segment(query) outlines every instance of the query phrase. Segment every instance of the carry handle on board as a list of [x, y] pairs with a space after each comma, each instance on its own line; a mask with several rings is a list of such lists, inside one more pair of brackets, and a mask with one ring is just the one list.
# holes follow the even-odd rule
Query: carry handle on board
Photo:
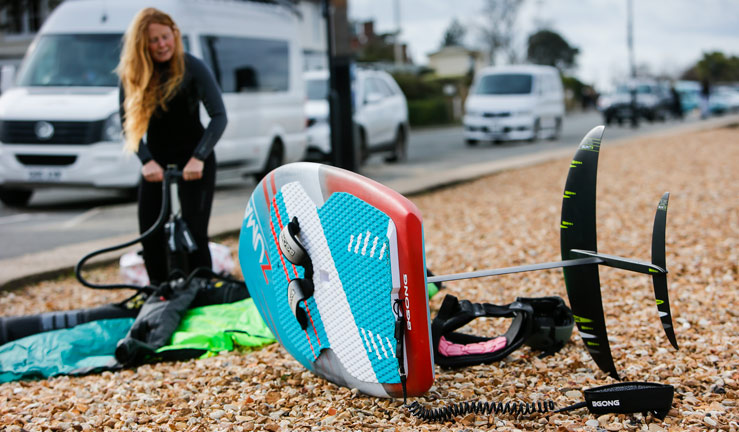
[[645, 274], [652, 276], [656, 302], [661, 322], [666, 335], [672, 346], [678, 350], [669, 303], [665, 249], [666, 214], [668, 207], [669, 193], [663, 194], [657, 207], [652, 234], [652, 263], [597, 252], [595, 200], [596, 194], [597, 163], [604, 127], [596, 126], [583, 138], [571, 163], [564, 191], [560, 227], [562, 261], [541, 263], [503, 268], [429, 277], [427, 282], [432, 283], [547, 269], [563, 268], [568, 297], [580, 335], [589, 353], [601, 369], [618, 380], [618, 375], [613, 360], [608, 341], [601, 297], [598, 266], [602, 265]]

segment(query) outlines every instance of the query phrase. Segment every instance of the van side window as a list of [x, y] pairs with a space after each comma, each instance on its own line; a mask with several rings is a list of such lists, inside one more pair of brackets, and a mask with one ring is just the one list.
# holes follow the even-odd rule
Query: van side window
[[385, 97], [384, 96], [381, 89], [378, 84], [377, 80], [373, 78], [367, 78], [365, 82], [365, 99], [368, 95], [372, 94], [376, 94], [380, 96]]
[[545, 94], [549, 93], [553, 91], [552, 80], [552, 76], [548, 74], [544, 74], [546, 75], [541, 75], [541, 82], [540, 93]]
[[289, 51], [288, 42], [283, 40], [213, 36], [201, 36], [201, 43], [204, 60], [211, 68], [218, 83], [224, 93], [255, 92], [274, 92], [287, 91], [289, 87]]
[[389, 97], [393, 96], [395, 92], [394, 91], [390, 85], [383, 79], [379, 78], [376, 79], [376, 84], [378, 89], [384, 97]]

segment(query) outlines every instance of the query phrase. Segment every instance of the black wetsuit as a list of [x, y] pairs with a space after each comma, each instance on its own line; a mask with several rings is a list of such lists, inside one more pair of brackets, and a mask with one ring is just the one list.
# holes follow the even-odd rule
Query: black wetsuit
[[[197, 250], [188, 255], [189, 270], [202, 266], [212, 267], [207, 232], [215, 185], [216, 163], [213, 148], [224, 131], [227, 121], [226, 112], [219, 88], [211, 72], [203, 62], [189, 54], [185, 54], [185, 71], [182, 84], [172, 99], [166, 103], [167, 110], [156, 109], [149, 122], [146, 141], [141, 141], [137, 154], [143, 165], [153, 159], [164, 169], [171, 164], [176, 164], [181, 171], [192, 156], [205, 162], [201, 180], [179, 182], [179, 195], [183, 217], [197, 245]], [[151, 284], [158, 284], [168, 279], [168, 265], [164, 230], [160, 229], [143, 242], [143, 256]], [[138, 197], [138, 216], [140, 233], [144, 232], [154, 225], [161, 209], [162, 193], [162, 184], [145, 181], [142, 176], [140, 183]], [[211, 120], [206, 128], [202, 128], [199, 105], [202, 101]], [[168, 71], [167, 65], [156, 65], [162, 81], [167, 78]], [[123, 103], [124, 93], [120, 90], [120, 112], [122, 121], [125, 116]]]

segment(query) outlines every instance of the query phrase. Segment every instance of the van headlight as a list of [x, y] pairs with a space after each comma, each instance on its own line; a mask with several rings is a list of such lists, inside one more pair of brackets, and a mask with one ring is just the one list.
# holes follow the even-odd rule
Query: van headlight
[[102, 137], [103, 141], [120, 141], [122, 138], [122, 128], [119, 113], [115, 112], [108, 117], [105, 121], [103, 125]]

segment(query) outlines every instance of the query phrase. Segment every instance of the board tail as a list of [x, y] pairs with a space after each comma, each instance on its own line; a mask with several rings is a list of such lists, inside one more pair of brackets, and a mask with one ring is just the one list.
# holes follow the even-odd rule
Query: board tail
[[656, 303], [662, 325], [668, 339], [674, 348], [678, 350], [678, 345], [675, 336], [669, 302], [666, 273], [665, 240], [666, 224], [666, 216], [668, 208], [669, 192], [665, 192], [661, 198], [656, 211], [654, 222], [652, 238], [652, 263], [662, 268], [665, 272], [660, 272], [652, 271], [653, 283]]
[[[564, 191], [560, 229], [562, 260], [568, 260], [578, 258], [571, 250], [576, 249], [597, 252], [596, 221], [596, 186], [598, 158], [604, 126], [596, 126], [583, 138], [571, 163]], [[599, 368], [618, 380], [618, 375], [613, 360], [608, 339], [600, 287], [598, 264], [585, 265], [563, 268], [565, 282], [569, 301], [579, 333], [589, 353]]]

